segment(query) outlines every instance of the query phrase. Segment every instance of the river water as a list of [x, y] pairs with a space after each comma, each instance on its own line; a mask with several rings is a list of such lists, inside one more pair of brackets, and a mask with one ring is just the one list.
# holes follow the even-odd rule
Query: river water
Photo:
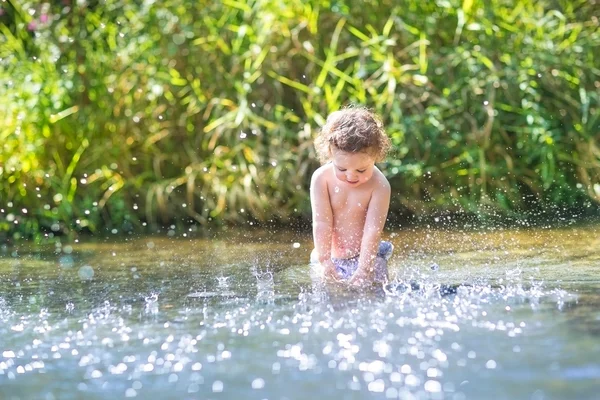
[[382, 290], [360, 293], [344, 287], [324, 287], [312, 279], [307, 263], [312, 245], [308, 233], [247, 231], [222, 232], [209, 239], [181, 235], [169, 236], [123, 237], [39, 246], [28, 244], [0, 248], [0, 399], [322, 399], [598, 399], [600, 390], [600, 225], [559, 228], [468, 229], [406, 228], [384, 234], [396, 247], [390, 263], [391, 282]]

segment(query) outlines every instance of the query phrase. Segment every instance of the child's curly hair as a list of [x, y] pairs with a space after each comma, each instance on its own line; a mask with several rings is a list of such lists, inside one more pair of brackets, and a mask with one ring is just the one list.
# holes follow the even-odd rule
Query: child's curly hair
[[335, 146], [339, 150], [350, 153], [366, 152], [374, 157], [376, 161], [383, 161], [391, 146], [390, 140], [386, 134], [382, 123], [378, 115], [363, 107], [348, 107], [332, 113], [328, 116], [326, 123], [315, 140], [315, 147], [320, 161], [324, 163], [331, 159], [331, 146]]

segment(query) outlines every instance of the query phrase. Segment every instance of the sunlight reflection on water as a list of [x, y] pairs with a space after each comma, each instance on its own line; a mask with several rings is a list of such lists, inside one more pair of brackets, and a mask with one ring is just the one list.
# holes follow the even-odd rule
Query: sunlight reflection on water
[[[399, 251], [390, 272], [395, 279], [379, 291], [364, 293], [337, 287], [322, 287], [311, 280], [307, 264], [310, 239], [283, 236], [273, 241], [191, 241], [184, 243], [159, 238], [135, 240], [127, 243], [80, 244], [70, 250], [74, 268], [63, 268], [63, 253], [41, 254], [23, 252], [0, 261], [0, 394], [7, 398], [256, 398], [391, 398], [416, 399], [517, 398], [591, 398], [600, 367], [596, 360], [600, 350], [599, 280], [589, 280], [598, 264], [597, 235], [574, 231], [565, 239], [562, 232], [470, 234], [452, 233], [463, 240], [448, 240], [448, 233], [428, 232], [398, 233], [393, 239]], [[80, 276], [84, 265], [94, 269], [93, 275]]]

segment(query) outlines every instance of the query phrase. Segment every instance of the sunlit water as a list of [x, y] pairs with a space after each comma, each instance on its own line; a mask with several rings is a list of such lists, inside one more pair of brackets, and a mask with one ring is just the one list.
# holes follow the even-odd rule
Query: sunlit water
[[361, 294], [344, 288], [322, 288], [312, 282], [307, 263], [311, 246], [308, 234], [249, 232], [204, 239], [150, 237], [67, 244], [38, 249], [26, 246], [0, 248], [0, 399], [101, 399], [131, 398], [154, 399], [334, 399], [390, 398], [413, 399], [595, 399], [600, 397], [600, 239], [597, 225], [579, 228], [511, 230], [449, 231], [430, 229], [407, 229], [385, 234], [397, 247], [390, 266], [391, 283], [382, 291]]

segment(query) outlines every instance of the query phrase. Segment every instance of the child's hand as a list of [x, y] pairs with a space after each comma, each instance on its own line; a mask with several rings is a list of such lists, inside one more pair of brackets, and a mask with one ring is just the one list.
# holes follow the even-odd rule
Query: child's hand
[[366, 271], [357, 271], [352, 277], [349, 281], [349, 284], [353, 286], [362, 288], [372, 286], [374, 282], [374, 274]]
[[336, 282], [340, 281], [340, 277], [333, 263], [331, 262], [323, 266], [323, 276], [326, 281], [332, 282]]

